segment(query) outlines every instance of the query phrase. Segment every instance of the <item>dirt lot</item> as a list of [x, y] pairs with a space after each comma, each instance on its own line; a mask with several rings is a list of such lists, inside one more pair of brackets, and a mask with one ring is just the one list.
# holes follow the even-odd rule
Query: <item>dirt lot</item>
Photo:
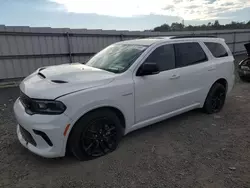
[[16, 136], [16, 122], [13, 115], [12, 108], [14, 100], [17, 98], [19, 93], [18, 88], [10, 88], [0, 89], [0, 187], [38, 187], [113, 187], [197, 187], [235, 187], [239, 188], [244, 187], [250, 187], [250, 93], [250, 84], [243, 83], [238, 80], [233, 91], [228, 98], [223, 111], [215, 115], [206, 115], [197, 110], [193, 111], [134, 132], [126, 136], [123, 140], [118, 150], [104, 157], [92, 161], [80, 162], [71, 157], [67, 157], [60, 159], [45, 159], [34, 155], [24, 148], [19, 143]]

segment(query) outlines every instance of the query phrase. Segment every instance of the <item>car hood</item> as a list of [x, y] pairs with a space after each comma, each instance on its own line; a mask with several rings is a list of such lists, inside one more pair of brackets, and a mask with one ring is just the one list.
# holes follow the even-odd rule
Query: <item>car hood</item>
[[20, 87], [21, 91], [31, 98], [44, 99], [54, 99], [67, 94], [99, 86], [110, 83], [114, 79], [117, 74], [109, 72], [103, 70], [91, 67], [78, 63], [74, 63], [72, 64], [66, 64], [54, 66], [44, 67], [39, 69], [29, 76], [27, 77], [21, 82]]

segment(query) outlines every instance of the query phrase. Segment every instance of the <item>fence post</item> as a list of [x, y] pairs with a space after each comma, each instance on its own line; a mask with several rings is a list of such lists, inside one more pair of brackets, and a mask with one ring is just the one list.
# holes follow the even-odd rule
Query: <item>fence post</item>
[[120, 34], [120, 41], [123, 41], [123, 34]]
[[234, 32], [233, 35], [233, 54], [235, 54], [235, 50], [236, 40], [236, 32]]
[[70, 37], [68, 32], [66, 33], [67, 37], [68, 48], [69, 54], [69, 58], [71, 64], [72, 62], [72, 55], [71, 50]]

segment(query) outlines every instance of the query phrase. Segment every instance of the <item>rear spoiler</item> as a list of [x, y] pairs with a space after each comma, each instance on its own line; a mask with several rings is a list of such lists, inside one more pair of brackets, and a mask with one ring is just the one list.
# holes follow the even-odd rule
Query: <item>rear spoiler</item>
[[247, 51], [248, 56], [250, 56], [250, 43], [248, 43], [244, 44], [244, 45]]

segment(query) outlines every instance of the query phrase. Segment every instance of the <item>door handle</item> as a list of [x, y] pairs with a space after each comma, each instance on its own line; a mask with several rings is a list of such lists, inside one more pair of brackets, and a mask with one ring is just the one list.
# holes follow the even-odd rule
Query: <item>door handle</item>
[[212, 71], [216, 69], [216, 67], [211, 67], [207, 70], [210, 71]]
[[180, 78], [180, 75], [174, 74], [169, 78], [173, 80], [173, 79], [177, 79]]

